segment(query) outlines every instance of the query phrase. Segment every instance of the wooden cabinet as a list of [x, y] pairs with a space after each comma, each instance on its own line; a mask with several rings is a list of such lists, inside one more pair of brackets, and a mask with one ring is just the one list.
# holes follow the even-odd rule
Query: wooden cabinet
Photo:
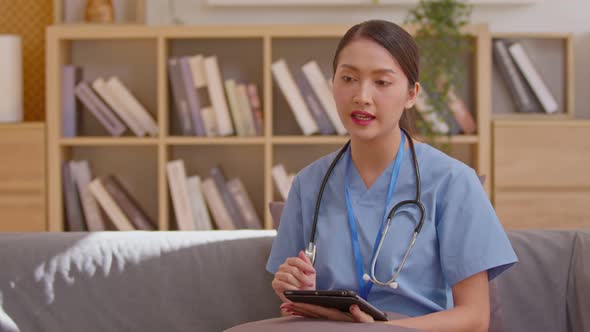
[[496, 120], [494, 124], [493, 137], [493, 163], [494, 175], [493, 198], [499, 218], [507, 228], [571, 228], [590, 227], [590, 144], [590, 121], [573, 120], [553, 121], [536, 120], [502, 121]]
[[41, 123], [23, 123], [21, 124], [0, 124], [0, 155], [2, 155], [2, 162], [0, 162], [0, 231], [43, 231], [47, 230], [46, 223], [45, 178], [45, 126]]

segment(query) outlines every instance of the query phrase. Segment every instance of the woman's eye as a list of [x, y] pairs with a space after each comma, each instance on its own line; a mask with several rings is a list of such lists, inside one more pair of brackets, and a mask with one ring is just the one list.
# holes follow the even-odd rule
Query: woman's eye
[[345, 82], [347, 82], [347, 83], [352, 81], [353, 80], [352, 77], [348, 76], [344, 75], [346, 76], [342, 76], [342, 80]]
[[380, 86], [387, 86], [391, 85], [391, 82], [383, 80], [377, 80], [375, 83]]

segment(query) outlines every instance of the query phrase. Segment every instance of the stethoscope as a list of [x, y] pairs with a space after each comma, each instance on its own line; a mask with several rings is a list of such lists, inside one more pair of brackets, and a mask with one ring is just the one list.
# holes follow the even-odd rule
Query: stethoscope
[[[378, 243], [376, 250], [371, 260], [371, 267], [370, 274], [363, 274], [362, 279], [381, 286], [389, 286], [395, 289], [398, 287], [397, 279], [404, 265], [420, 231], [423, 225], [424, 219], [425, 209], [420, 199], [420, 194], [421, 190], [419, 169], [417, 159], [413, 142], [409, 134], [403, 129], [401, 129], [404, 135], [408, 138], [414, 166], [416, 185], [416, 199], [401, 201], [392, 208], [388, 214], [386, 224], [380, 237]], [[391, 279], [385, 282], [378, 280], [375, 275], [375, 268], [378, 256], [394, 216], [400, 208], [408, 205], [417, 206], [420, 214], [419, 222], [415, 229], [410, 243], [397, 270]], [[305, 255], [310, 259], [312, 266], [315, 262], [316, 252], [315, 236], [320, 205], [324, 190], [328, 180], [335, 166], [350, 145], [350, 139], [337, 155], [330, 165], [323, 179], [316, 202], [311, 232], [310, 241], [305, 251]]]

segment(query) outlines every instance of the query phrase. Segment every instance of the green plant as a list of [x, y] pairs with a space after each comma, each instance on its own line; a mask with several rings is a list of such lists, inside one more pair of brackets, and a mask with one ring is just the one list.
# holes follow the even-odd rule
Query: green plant
[[[420, 53], [420, 84], [429, 97], [427, 101], [433, 108], [432, 112], [438, 113], [452, 129], [452, 116], [447, 106], [449, 90], [453, 88], [458, 89], [464, 84], [464, 63], [460, 60], [471, 48], [470, 40], [462, 33], [461, 29], [468, 24], [472, 10], [472, 6], [460, 0], [420, 0], [417, 6], [409, 11], [404, 24], [411, 24], [416, 26], [414, 37], [419, 47]], [[435, 134], [430, 126], [420, 118], [416, 125], [421, 133], [432, 141]]]

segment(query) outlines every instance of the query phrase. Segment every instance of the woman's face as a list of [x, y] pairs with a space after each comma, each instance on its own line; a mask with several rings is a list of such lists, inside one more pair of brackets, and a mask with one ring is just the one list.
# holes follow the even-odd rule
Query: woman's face
[[404, 109], [414, 105], [419, 86], [417, 82], [411, 89], [408, 84], [408, 79], [397, 62], [387, 50], [374, 41], [367, 39], [356, 39], [343, 48], [340, 53], [333, 81], [333, 93], [341, 121], [352, 137], [356, 137], [365, 140], [371, 140], [390, 135], [399, 125], [399, 121]]

